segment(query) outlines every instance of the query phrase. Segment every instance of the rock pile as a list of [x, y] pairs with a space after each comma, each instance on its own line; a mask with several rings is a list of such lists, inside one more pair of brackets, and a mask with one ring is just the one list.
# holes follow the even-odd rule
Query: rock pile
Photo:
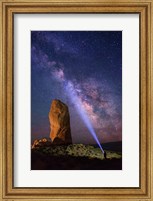
[[37, 139], [33, 142], [32, 149], [43, 147], [46, 147], [51, 146], [52, 143], [50, 138], [43, 138], [41, 139]]

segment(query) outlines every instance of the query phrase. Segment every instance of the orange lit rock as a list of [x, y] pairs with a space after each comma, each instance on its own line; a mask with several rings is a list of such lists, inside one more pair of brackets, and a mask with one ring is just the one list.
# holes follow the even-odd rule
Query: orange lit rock
[[71, 133], [70, 124], [70, 120], [69, 111], [67, 105], [62, 102], [59, 100], [53, 100], [51, 104], [50, 112], [49, 113], [50, 130], [50, 137], [53, 143], [56, 144], [71, 144], [72, 142]]
[[51, 138], [41, 138], [43, 139], [38, 139], [34, 140], [34, 141], [32, 145], [32, 149], [43, 147], [50, 146], [52, 145], [52, 143], [50, 139]]

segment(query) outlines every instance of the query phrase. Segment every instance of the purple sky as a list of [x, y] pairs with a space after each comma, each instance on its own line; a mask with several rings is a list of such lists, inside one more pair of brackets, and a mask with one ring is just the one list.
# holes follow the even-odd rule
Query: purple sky
[[122, 140], [122, 32], [118, 31], [47, 31], [32, 31], [31, 34], [31, 137], [33, 141], [35, 138], [49, 137], [49, 124], [48, 115], [51, 103], [53, 99], [59, 99], [63, 102], [68, 105], [70, 114], [71, 128], [73, 143], [96, 143], [80, 117], [79, 113], [75, 107], [75, 102], [69, 97], [72, 95], [67, 93], [66, 88], [67, 83], [71, 84], [75, 93], [78, 98], [80, 103], [86, 112], [97, 135], [97, 136], [101, 143], [113, 141], [118, 141]]

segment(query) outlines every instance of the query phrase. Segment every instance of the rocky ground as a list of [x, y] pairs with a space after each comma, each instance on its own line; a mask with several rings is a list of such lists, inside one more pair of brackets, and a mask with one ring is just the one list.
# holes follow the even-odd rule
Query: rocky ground
[[90, 145], [77, 144], [65, 145], [55, 145], [44, 139], [43, 139], [39, 141], [35, 141], [32, 147], [31, 152], [31, 169], [34, 170], [121, 170], [122, 168], [122, 156], [120, 152], [116, 152], [107, 150], [106, 152], [107, 156], [107, 159], [104, 159], [104, 157], [100, 149]]

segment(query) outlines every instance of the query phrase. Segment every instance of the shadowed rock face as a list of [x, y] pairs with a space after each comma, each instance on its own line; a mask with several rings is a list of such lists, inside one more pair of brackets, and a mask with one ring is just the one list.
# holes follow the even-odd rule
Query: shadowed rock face
[[50, 134], [50, 138], [51, 138], [53, 143], [58, 144], [71, 144], [72, 142], [70, 126], [70, 120], [69, 111], [67, 105], [63, 103], [59, 100], [53, 100], [51, 104], [51, 106], [49, 114], [50, 130], [51, 128]]

